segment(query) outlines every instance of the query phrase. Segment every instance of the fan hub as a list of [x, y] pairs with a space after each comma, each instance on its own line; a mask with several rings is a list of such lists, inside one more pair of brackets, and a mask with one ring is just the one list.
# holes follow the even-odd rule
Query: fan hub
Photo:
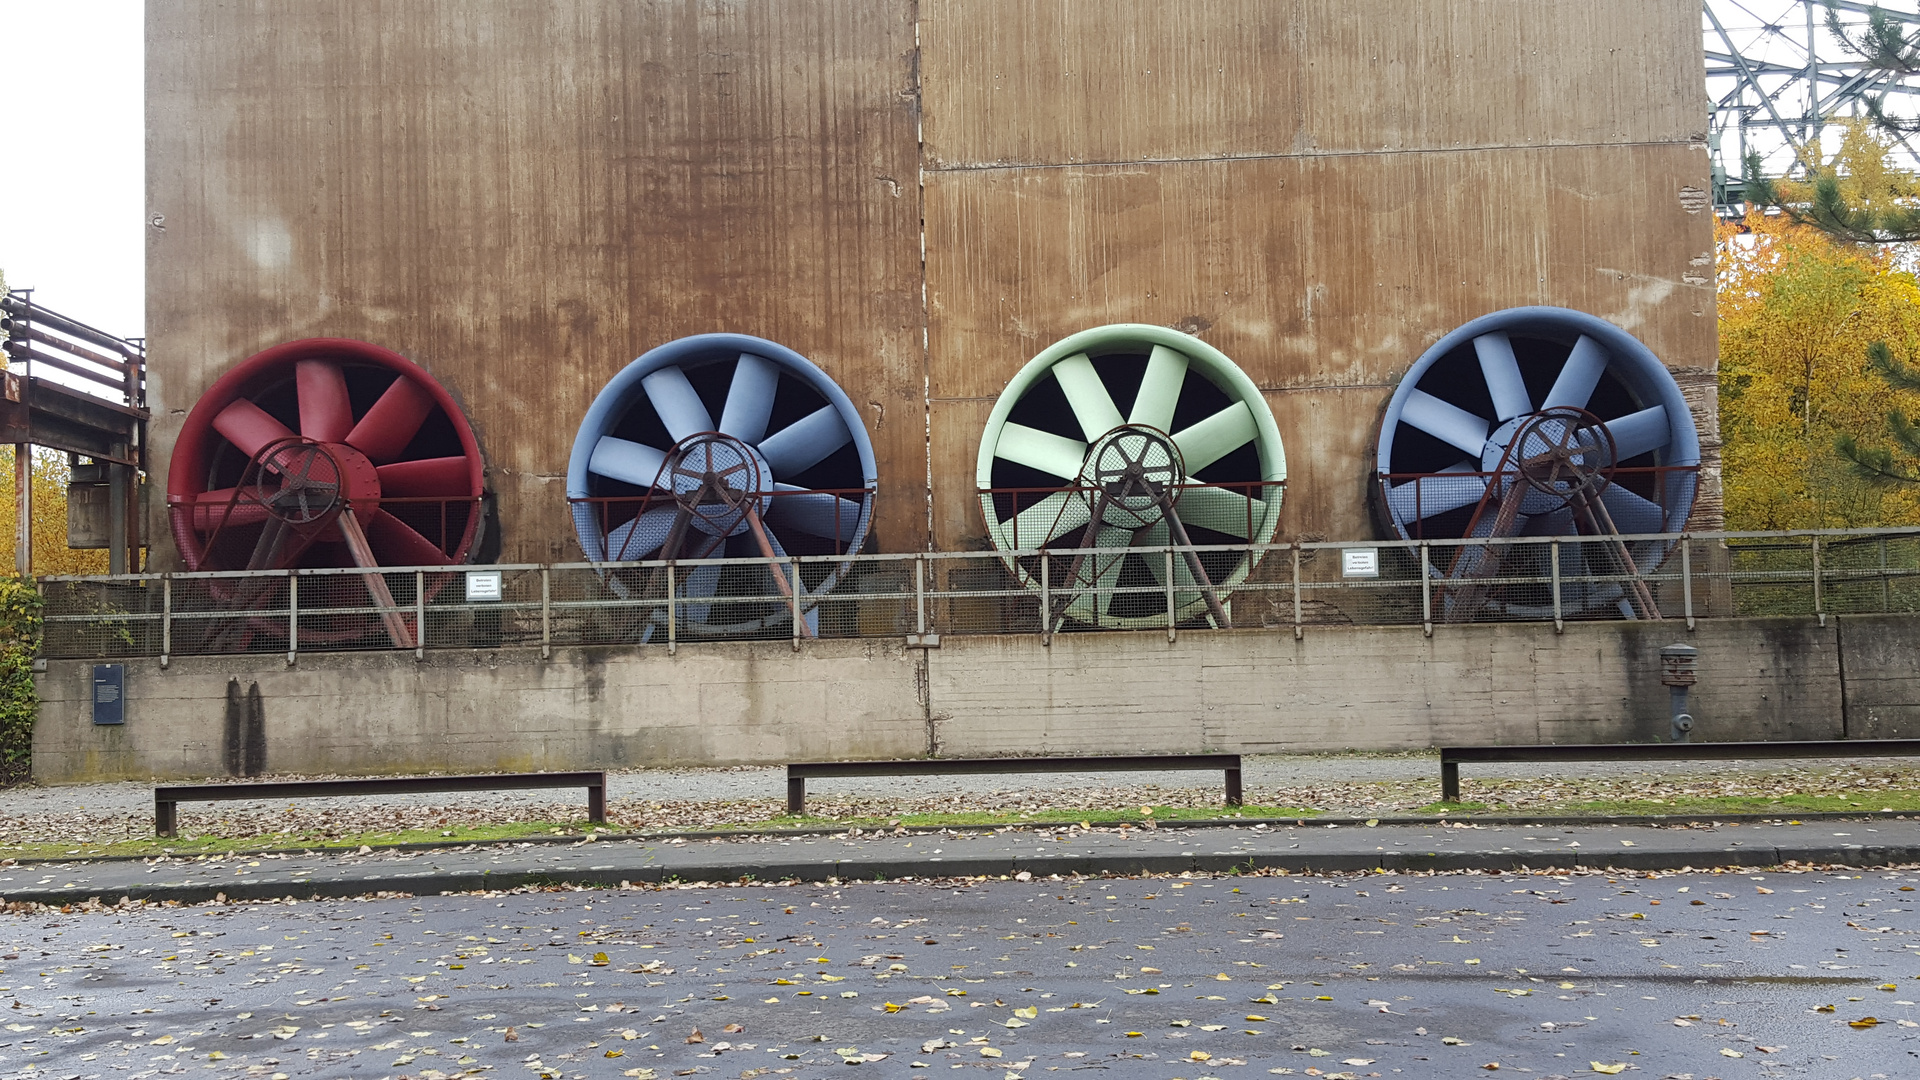
[[1555, 512], [1577, 498], [1598, 495], [1611, 481], [1615, 455], [1612, 439], [1602, 420], [1583, 409], [1560, 407], [1529, 413], [1507, 421], [1491, 433], [1481, 457], [1481, 470], [1494, 476], [1495, 494], [1503, 496], [1523, 479], [1528, 487], [1518, 512], [1530, 516]]
[[676, 501], [686, 510], [691, 526], [712, 537], [740, 536], [749, 529], [749, 513], [764, 514], [773, 493], [773, 473], [760, 451], [741, 440], [715, 431], [693, 435], [677, 444], [666, 461], [667, 482]]
[[1146, 425], [1126, 424], [1111, 430], [1089, 448], [1078, 481], [1089, 499], [1101, 507], [1101, 523], [1135, 530], [1152, 526], [1162, 519], [1166, 502], [1185, 480], [1183, 459], [1177, 447], [1166, 434]]

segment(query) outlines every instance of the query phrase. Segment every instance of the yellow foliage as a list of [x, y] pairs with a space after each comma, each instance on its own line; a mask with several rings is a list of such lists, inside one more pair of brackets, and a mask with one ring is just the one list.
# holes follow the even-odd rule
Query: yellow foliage
[[1897, 357], [1920, 356], [1920, 286], [1887, 249], [1840, 242], [1813, 228], [1755, 212], [1739, 227], [1722, 222], [1717, 233], [1721, 433], [1723, 437], [1727, 528], [1741, 530], [1898, 525], [1920, 522], [1920, 491], [1876, 487], [1854, 476], [1833, 448], [1835, 436], [1849, 432], [1870, 443], [1884, 442], [1885, 415], [1905, 398], [1868, 368], [1867, 347], [1885, 340]]
[[[109, 554], [104, 550], [76, 550], [67, 548], [67, 519], [66, 488], [70, 474], [65, 453], [41, 450], [34, 455], [32, 495], [33, 537], [33, 571], [35, 575], [74, 574], [106, 574]], [[13, 482], [14, 446], [0, 443], [0, 574], [11, 574], [15, 565], [15, 504]]]

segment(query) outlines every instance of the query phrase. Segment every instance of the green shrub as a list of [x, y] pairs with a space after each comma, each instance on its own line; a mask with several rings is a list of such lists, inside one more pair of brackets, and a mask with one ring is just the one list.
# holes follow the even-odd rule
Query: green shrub
[[33, 657], [40, 641], [43, 601], [32, 578], [0, 577], [0, 774], [9, 780], [24, 778], [30, 767], [33, 727], [37, 711], [37, 697], [32, 676]]

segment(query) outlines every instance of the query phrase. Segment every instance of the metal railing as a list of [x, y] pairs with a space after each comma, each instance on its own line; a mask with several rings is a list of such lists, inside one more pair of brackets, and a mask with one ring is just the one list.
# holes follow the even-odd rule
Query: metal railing
[[[688, 641], [892, 638], [930, 645], [938, 635], [1070, 633], [1143, 628], [1170, 635], [1217, 625], [1184, 556], [1252, 563], [1246, 577], [1221, 595], [1228, 626], [1299, 634], [1322, 625], [1421, 625], [1429, 634], [1452, 623], [1577, 621], [1656, 617], [1693, 623], [1700, 618], [1920, 612], [1920, 528], [1410, 541], [1299, 542], [1287, 544], [1003, 552], [940, 552], [654, 562], [396, 568], [379, 571], [393, 602], [379, 604], [362, 568], [41, 578], [47, 616], [41, 654], [52, 659], [265, 653], [394, 649], [397, 638], [414, 650], [536, 648], [629, 644], [674, 647]], [[1609, 554], [1624, 540], [1657, 543], [1666, 556], [1654, 571], [1626, 573]], [[497, 588], [469, 589], [469, 575], [498, 576]]]

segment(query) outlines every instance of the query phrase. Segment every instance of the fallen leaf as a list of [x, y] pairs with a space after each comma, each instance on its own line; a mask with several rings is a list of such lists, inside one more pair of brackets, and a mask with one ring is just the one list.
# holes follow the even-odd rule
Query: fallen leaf
[[597, 952], [592, 955], [591, 964], [594, 966], [607, 966], [609, 962], [608, 955], [603, 952]]
[[1856, 1029], [1865, 1029], [1877, 1026], [1880, 1022], [1876, 1017], [1868, 1016], [1861, 1019], [1847, 1022], [1849, 1026]]
[[1755, 888], [1757, 893], [1764, 894], [1772, 894], [1774, 890], [1761, 886], [1756, 886]]
[[705, 1041], [704, 1036], [697, 1026], [685, 1040], [686, 1044], [699, 1044]]
[[1441, 1039], [1443, 1045], [1456, 1046], [1461, 1046], [1472, 1045], [1457, 1037], [1448, 1036]]
[[1482, 1065], [1481, 1068], [1491, 1071], [1497, 1071], [1501, 1066], [1497, 1061], [1495, 1062], [1490, 1062]]
[[988, 1058], [999, 1058], [1003, 1056], [1001, 1050], [993, 1047], [982, 1047], [979, 1051], [980, 1056]]
[[1265, 1022], [1269, 1019], [1265, 1016], [1253, 1014], [1249, 1014], [1244, 1018], [1250, 1022]]
[[1831, 1013], [1835, 1012], [1835, 1006], [1830, 1004], [1815, 1007], [1814, 1011], [1821, 1013]]
[[1206, 1062], [1212, 1060], [1212, 1054], [1202, 1051], [1196, 1050], [1189, 1053], [1189, 1060], [1196, 1062]]
[[1191, 1020], [1185, 1019], [1178, 1019], [1169, 1022], [1169, 1026], [1185, 1028], [1191, 1025]]
[[1591, 1061], [1590, 1066], [1594, 1072], [1607, 1075], [1616, 1075], [1624, 1071], [1626, 1067], [1625, 1063], [1606, 1064], [1596, 1061]]
[[1743, 1058], [1744, 1054], [1742, 1052], [1728, 1048], [1722, 1048], [1719, 1052], [1722, 1056], [1730, 1058]]
[[620, 1049], [612, 1049], [604, 1052], [604, 1058], [618, 1058], [624, 1056], [625, 1051]]
[[1014, 1009], [1014, 1015], [1030, 1019], [1037, 1018], [1038, 1012], [1037, 1006]]
[[1342, 1064], [1357, 1066], [1363, 1066], [1372, 1064], [1377, 1059], [1358, 1058], [1359, 1057], [1343, 1059]]

